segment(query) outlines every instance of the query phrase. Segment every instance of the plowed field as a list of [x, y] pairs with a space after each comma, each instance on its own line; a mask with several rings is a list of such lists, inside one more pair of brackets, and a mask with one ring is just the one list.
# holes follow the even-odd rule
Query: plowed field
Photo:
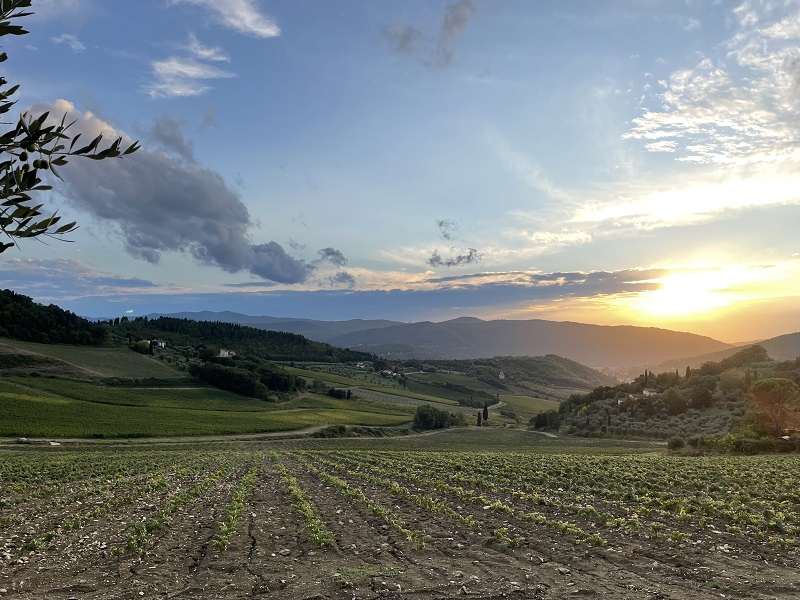
[[179, 451], [5, 452], [0, 457], [0, 598], [179, 598], [183, 599], [246, 598], [304, 599], [317, 598], [674, 598], [800, 598], [800, 460], [796, 457], [738, 457], [592, 456], [484, 453], [342, 451], [270, 452], [268, 445], [251, 444], [232, 450], [199, 453]]

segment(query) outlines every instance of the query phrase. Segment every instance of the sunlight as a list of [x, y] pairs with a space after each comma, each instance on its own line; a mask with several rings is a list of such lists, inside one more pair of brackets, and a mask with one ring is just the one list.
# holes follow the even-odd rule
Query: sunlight
[[642, 313], [658, 317], [689, 316], [703, 316], [731, 304], [732, 299], [724, 293], [730, 281], [724, 281], [726, 273], [718, 271], [673, 274], [658, 280], [661, 284], [660, 288], [637, 298], [638, 310]]

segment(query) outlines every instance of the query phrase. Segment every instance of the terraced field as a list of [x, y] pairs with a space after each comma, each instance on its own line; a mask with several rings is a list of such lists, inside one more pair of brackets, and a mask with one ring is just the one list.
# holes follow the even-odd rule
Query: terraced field
[[11, 598], [426, 598], [711, 598], [800, 598], [800, 498], [798, 457], [673, 457], [657, 455], [594, 455], [492, 452], [450, 452], [292, 449], [286, 444], [244, 443], [219, 450], [44, 450], [6, 451], [0, 454], [0, 595]]

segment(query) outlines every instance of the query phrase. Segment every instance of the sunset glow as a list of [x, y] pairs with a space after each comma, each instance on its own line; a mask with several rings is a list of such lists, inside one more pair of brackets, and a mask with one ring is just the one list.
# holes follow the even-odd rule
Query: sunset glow
[[[394, 5], [355, 0], [347, 11], [335, 3], [311, 2], [307, 11], [293, 3], [180, 1], [116, 3], [112, 12], [102, 0], [35, 1], [28, 34], [4, 40], [9, 74], [24, 74], [15, 107], [66, 117], [86, 140], [103, 130], [141, 143], [141, 150], [121, 161], [72, 161], [38, 202], [79, 225], [69, 243], [22, 240], [0, 262], [0, 285], [90, 317], [211, 310], [308, 319], [446, 320], [462, 316], [549, 319], [676, 328], [735, 341], [767, 337], [799, 330], [800, 133], [797, 117], [797, 49], [800, 44], [800, 2], [549, 2], [458, 0], [414, 0]], [[133, 23], [158, 22], [151, 36], [137, 35]]]

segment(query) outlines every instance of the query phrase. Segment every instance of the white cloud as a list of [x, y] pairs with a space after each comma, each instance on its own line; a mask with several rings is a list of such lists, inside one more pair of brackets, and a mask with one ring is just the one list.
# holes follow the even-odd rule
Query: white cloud
[[762, 169], [761, 173], [753, 172], [737, 175], [711, 176], [693, 181], [643, 182], [637, 185], [626, 185], [616, 184], [614, 188], [596, 192], [595, 197], [599, 200], [593, 205], [589, 204], [573, 216], [572, 223], [614, 224], [620, 232], [631, 226], [641, 229], [654, 229], [664, 227], [699, 224], [717, 218], [723, 213], [757, 207], [777, 206], [800, 203], [800, 173], [795, 173], [793, 169]]
[[200, 95], [211, 89], [206, 80], [229, 78], [235, 77], [235, 74], [201, 62], [191, 58], [171, 57], [166, 59], [152, 62], [152, 68], [156, 79], [147, 89], [147, 93], [154, 98], [184, 97]]
[[675, 152], [678, 147], [678, 143], [674, 141], [661, 140], [663, 141], [660, 141], [646, 144], [645, 147], [649, 150], [653, 152]]
[[657, 139], [661, 143], [646, 143], [646, 149], [652, 152], [673, 152], [678, 161], [698, 163], [713, 163], [730, 165], [795, 160], [800, 139], [800, 131], [796, 116], [800, 106], [800, 97], [797, 92], [800, 85], [800, 13], [789, 16], [775, 12], [780, 8], [776, 4], [755, 6], [746, 2], [733, 11], [740, 29], [718, 49], [723, 58], [715, 59], [703, 58], [693, 67], [675, 71], [664, 83], [658, 82], [665, 89], [658, 95], [662, 105], [661, 109], [650, 110], [633, 120], [633, 127], [623, 138], [649, 142]]
[[563, 232], [536, 232], [531, 236], [531, 240], [538, 246], [545, 248], [561, 247], [585, 244], [592, 240], [592, 236], [586, 232], [580, 231], [567, 231]]
[[280, 35], [280, 29], [273, 19], [261, 13], [258, 8], [256, 0], [171, 0], [171, 4], [188, 4], [205, 7], [212, 14], [216, 21], [225, 27], [244, 34], [264, 38], [276, 37]]
[[228, 56], [218, 47], [209, 47], [202, 44], [194, 34], [189, 34], [189, 39], [188, 43], [184, 48], [190, 52], [195, 57], [201, 60], [216, 61], [221, 61], [225, 62], [230, 60]]
[[51, 41], [55, 44], [66, 44], [73, 52], [78, 53], [84, 52], [86, 50], [86, 46], [75, 36], [70, 34], [63, 34], [63, 35], [51, 38]]

